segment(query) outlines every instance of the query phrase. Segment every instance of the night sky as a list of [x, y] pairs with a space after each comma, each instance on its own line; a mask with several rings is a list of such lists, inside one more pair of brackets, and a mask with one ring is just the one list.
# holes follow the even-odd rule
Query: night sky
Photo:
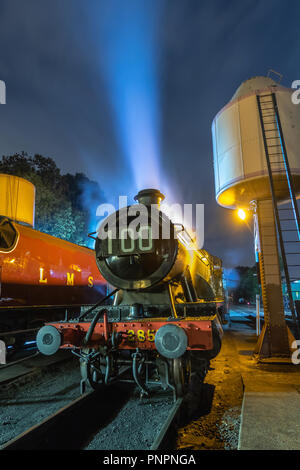
[[220, 207], [215, 202], [211, 126], [214, 116], [230, 99], [241, 82], [256, 75], [266, 75], [270, 68], [283, 74], [283, 85], [290, 86], [293, 80], [300, 79], [300, 2], [289, 0], [204, 0], [0, 0], [0, 79], [7, 83], [7, 104], [0, 106], [1, 131], [0, 156], [23, 151], [52, 157], [63, 172], [84, 172], [89, 178], [98, 182], [108, 202], [115, 202], [118, 195], [127, 194], [131, 199], [144, 185], [156, 186], [169, 197], [170, 202], [205, 204], [205, 248], [223, 259], [226, 266], [254, 264], [252, 229], [237, 221], [233, 212]]

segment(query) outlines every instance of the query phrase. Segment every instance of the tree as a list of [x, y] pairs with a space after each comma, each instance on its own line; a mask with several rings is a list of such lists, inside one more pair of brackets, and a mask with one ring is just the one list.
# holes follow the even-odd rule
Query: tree
[[61, 175], [60, 171], [53, 159], [36, 154], [33, 157], [24, 152], [20, 152], [10, 156], [3, 156], [0, 162], [0, 173], [9, 174], [22, 177], [28, 180], [34, 184], [36, 188], [36, 197], [35, 228], [41, 231], [66, 240], [79, 244], [87, 245], [89, 241], [87, 237], [92, 213], [88, 208], [88, 204], [85, 197], [86, 193], [89, 199], [92, 193], [92, 199], [94, 204], [99, 204], [104, 200], [103, 195], [97, 183], [90, 180], [82, 173]]
[[256, 294], [260, 294], [260, 290], [257, 278], [256, 265], [252, 267], [246, 267], [240, 266], [236, 268], [236, 270], [240, 276], [240, 280], [239, 284], [234, 293], [235, 302], [240, 298], [244, 298], [246, 301], [255, 302]]

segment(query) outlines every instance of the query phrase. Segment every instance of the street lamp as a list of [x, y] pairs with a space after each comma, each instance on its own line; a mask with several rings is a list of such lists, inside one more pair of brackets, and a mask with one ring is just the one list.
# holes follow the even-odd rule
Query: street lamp
[[238, 216], [241, 220], [245, 220], [246, 218], [246, 214], [245, 210], [240, 208], [237, 212]]

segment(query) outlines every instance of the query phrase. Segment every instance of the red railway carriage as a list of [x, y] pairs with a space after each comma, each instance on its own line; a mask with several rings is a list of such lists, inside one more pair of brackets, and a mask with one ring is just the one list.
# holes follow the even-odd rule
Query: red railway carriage
[[[106, 291], [106, 284], [97, 267], [93, 250], [62, 240], [20, 224], [13, 222], [6, 217], [0, 217], [0, 325], [10, 325], [13, 317], [13, 327], [16, 328], [16, 319], [17, 317], [18, 328], [28, 315], [25, 311], [30, 310], [32, 319], [35, 319], [34, 311], [38, 309], [42, 312], [38, 318], [49, 320], [49, 311], [51, 310], [51, 318], [55, 318], [58, 310], [62, 311], [67, 308], [78, 309], [83, 305], [89, 305], [99, 301]], [[22, 319], [21, 308], [24, 314]]]

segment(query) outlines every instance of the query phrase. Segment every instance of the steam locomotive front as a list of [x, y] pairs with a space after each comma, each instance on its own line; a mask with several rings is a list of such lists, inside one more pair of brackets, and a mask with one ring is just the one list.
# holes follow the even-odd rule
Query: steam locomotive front
[[80, 316], [77, 322], [62, 322], [43, 327], [38, 334], [38, 348], [45, 354], [54, 354], [58, 348], [71, 348], [81, 359], [82, 383], [88, 380], [94, 389], [115, 379], [123, 366], [131, 364], [133, 378], [143, 394], [148, 393], [147, 378], [154, 372], [159, 377], [163, 388], [171, 388], [176, 396], [183, 394], [191, 376], [191, 369], [201, 375], [207, 367], [209, 360], [217, 355], [221, 347], [222, 329], [216, 313], [213, 257], [204, 250], [198, 250], [189, 246], [192, 242], [182, 226], [177, 226], [161, 211], [159, 206], [164, 197], [158, 190], [148, 189], [139, 192], [135, 199], [138, 203], [115, 212], [105, 219], [99, 228], [95, 246], [96, 263], [103, 277], [115, 288], [113, 305], [95, 305], [92, 319], [87, 318], [91, 309]]
[[164, 197], [158, 190], [148, 189], [140, 192], [135, 198], [138, 204], [123, 208], [109, 216], [103, 223], [99, 229], [95, 247], [97, 265], [101, 273], [110, 284], [120, 289], [139, 291], [139, 290], [150, 289], [158, 284], [166, 283], [183, 270], [187, 254], [176, 238], [176, 227], [164, 213], [160, 211], [159, 206]]

